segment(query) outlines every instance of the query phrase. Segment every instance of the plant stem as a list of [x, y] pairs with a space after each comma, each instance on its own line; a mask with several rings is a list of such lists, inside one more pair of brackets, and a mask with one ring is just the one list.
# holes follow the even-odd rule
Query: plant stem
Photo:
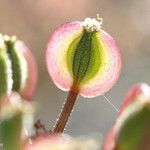
[[70, 115], [72, 111], [78, 95], [78, 93], [71, 91], [69, 91], [68, 96], [63, 106], [62, 110], [58, 119], [59, 120], [57, 120], [52, 132], [55, 133], [61, 133], [63, 132], [68, 121]]

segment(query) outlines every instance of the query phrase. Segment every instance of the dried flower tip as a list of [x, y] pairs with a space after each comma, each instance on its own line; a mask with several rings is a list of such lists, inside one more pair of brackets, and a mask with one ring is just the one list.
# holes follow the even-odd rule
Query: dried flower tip
[[17, 41], [17, 37], [15, 35], [11, 36], [8, 36], [6, 33], [3, 37], [4, 41], [8, 41], [15, 42]]
[[97, 19], [93, 18], [94, 19], [90, 18], [86, 18], [82, 23], [83, 29], [84, 27], [87, 32], [100, 31], [102, 23], [103, 23], [103, 19], [98, 16], [100, 15], [97, 15]]

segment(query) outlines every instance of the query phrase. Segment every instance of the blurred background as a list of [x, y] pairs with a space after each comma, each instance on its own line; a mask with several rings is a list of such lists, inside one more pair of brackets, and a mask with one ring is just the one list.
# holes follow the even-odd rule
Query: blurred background
[[[4, 34], [15, 35], [20, 39], [24, 41], [32, 51], [36, 57], [39, 73], [38, 85], [33, 99], [37, 106], [37, 109], [35, 119], [40, 119], [45, 124], [47, 129], [51, 128], [55, 122], [67, 93], [60, 90], [53, 84], [48, 74], [45, 63], [45, 51], [48, 39], [55, 28], [66, 22], [78, 20], [83, 20], [87, 17], [96, 17], [97, 12], [104, 20], [102, 28], [111, 35], [113, 36], [121, 50], [123, 61], [123, 67], [121, 75], [118, 81], [112, 89], [105, 94], [105, 95], [118, 109], [126, 93], [131, 86], [136, 83], [143, 82], [150, 84], [150, 0], [76, 0], [0, 0], [0, 32]], [[117, 112], [101, 95], [100, 97], [89, 99], [79, 97], [74, 110], [72, 114], [65, 132], [74, 136], [96, 134], [103, 137], [111, 127], [115, 121]]]

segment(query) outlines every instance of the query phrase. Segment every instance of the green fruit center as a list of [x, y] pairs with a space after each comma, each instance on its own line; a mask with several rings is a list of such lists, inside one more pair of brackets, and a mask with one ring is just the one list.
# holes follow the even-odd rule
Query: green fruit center
[[95, 32], [97, 31], [91, 32], [87, 32], [85, 29], [82, 34], [80, 36], [73, 40], [69, 47], [67, 54], [67, 64], [69, 71], [71, 74], [74, 80], [74, 85], [78, 86], [85, 83], [94, 77], [99, 70], [101, 65], [102, 65], [103, 47], [100, 41], [99, 40], [98, 36], [100, 36], [100, 32]]

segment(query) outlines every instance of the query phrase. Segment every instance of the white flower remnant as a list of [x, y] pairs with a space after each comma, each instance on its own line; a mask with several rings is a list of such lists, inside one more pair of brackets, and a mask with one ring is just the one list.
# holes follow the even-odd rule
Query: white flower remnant
[[88, 32], [99, 31], [100, 31], [102, 23], [103, 23], [103, 19], [98, 16], [100, 15], [97, 15], [97, 19], [93, 18], [86, 18], [82, 23], [83, 28]]

